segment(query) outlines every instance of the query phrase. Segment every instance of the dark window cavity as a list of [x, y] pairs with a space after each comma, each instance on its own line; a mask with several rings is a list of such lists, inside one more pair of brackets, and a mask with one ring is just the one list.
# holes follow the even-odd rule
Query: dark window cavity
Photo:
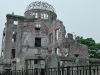
[[35, 47], [41, 47], [41, 38], [35, 38]]
[[53, 41], [53, 34], [51, 34], [53, 33], [49, 34], [49, 43], [52, 43]]
[[12, 49], [11, 54], [12, 52], [12, 58], [15, 58], [15, 49]]

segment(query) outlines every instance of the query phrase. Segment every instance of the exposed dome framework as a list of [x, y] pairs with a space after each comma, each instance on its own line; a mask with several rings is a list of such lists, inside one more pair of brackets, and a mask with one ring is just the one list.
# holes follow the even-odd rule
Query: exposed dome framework
[[39, 9], [51, 11], [55, 13], [55, 10], [52, 5], [49, 4], [45, 2], [37, 1], [35, 2], [33, 2], [27, 6], [26, 11], [34, 9]]

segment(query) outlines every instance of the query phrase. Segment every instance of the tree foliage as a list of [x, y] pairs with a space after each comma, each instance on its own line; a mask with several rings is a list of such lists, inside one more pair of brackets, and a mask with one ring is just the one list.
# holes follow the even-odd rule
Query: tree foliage
[[92, 58], [100, 58], [100, 43], [96, 43], [95, 40], [91, 39], [93, 38], [88, 38], [84, 39], [83, 37], [77, 36], [75, 40], [79, 43], [82, 44], [86, 45], [88, 47], [89, 57]]

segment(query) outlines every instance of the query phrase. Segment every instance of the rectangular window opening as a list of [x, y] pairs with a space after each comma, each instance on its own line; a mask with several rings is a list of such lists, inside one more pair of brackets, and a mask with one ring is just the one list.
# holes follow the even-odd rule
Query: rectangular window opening
[[34, 60], [34, 64], [38, 64], [38, 60]]
[[48, 14], [46, 14], [45, 17], [45, 19], [48, 19]]
[[35, 47], [41, 47], [41, 38], [35, 38]]
[[40, 30], [41, 25], [40, 24], [36, 24], [35, 26], [35, 30]]
[[57, 41], [60, 37], [60, 28], [56, 29], [55, 32], [56, 39]]
[[44, 14], [44, 19], [48, 19], [48, 14]]
[[55, 53], [58, 55], [60, 55], [60, 48], [55, 48]]
[[51, 34], [53, 33], [49, 34], [49, 43], [52, 43], [53, 41], [53, 34]]
[[16, 42], [16, 37], [17, 33], [13, 31], [13, 33], [12, 42]]
[[[34, 60], [34, 67], [35, 69], [38, 68], [38, 60]], [[35, 73], [39, 72], [35, 70]]]
[[38, 18], [38, 13], [35, 13], [35, 18]]
[[14, 21], [14, 24], [17, 25], [18, 25], [18, 21]]
[[15, 49], [12, 49], [11, 54], [12, 52], [12, 58], [15, 58]]

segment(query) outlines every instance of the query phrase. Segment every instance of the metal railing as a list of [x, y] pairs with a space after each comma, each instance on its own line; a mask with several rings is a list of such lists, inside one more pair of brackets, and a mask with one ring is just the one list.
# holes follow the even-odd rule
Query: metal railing
[[19, 70], [10, 70], [0, 71], [0, 75], [100, 75], [100, 66], [98, 65], [92, 65], [88, 66], [71, 66], [56, 68], [51, 68], [45, 69], [47, 68], [43, 69], [36, 69], [38, 68], [34, 69], [29, 69], [23, 70], [25, 69]]

